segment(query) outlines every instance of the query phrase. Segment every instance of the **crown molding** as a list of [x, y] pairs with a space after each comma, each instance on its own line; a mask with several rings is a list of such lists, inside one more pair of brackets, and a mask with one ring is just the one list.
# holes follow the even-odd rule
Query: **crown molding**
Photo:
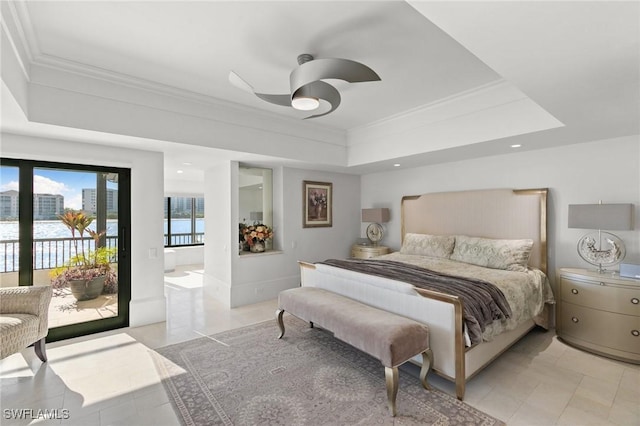
[[[194, 92], [189, 91], [149, 80], [140, 78], [77, 62], [46, 54], [41, 54], [38, 58], [34, 60], [34, 64], [42, 67], [73, 74], [148, 92], [158, 95], [174, 97], [183, 100], [218, 107], [242, 109], [248, 112], [259, 113], [263, 111], [258, 111], [253, 108]], [[275, 115], [268, 112], [264, 112], [265, 115]]]
[[30, 66], [33, 62], [34, 58], [34, 48], [38, 54], [37, 46], [32, 45], [31, 40], [35, 40], [31, 23], [23, 3], [8, 2], [2, 1], [1, 4], [2, 10], [0, 23], [1, 27], [9, 42], [23, 74], [26, 80], [30, 82]]
[[15, 14], [15, 18], [20, 30], [21, 41], [28, 55], [30, 62], [42, 54], [37, 43], [37, 38], [30, 16], [26, 0], [15, 1], [10, 3], [11, 7]]
[[[298, 133], [305, 131], [315, 131], [331, 135], [330, 139], [337, 142], [330, 142], [323, 137], [322, 142], [340, 146], [346, 146], [346, 131], [332, 127], [281, 115], [276, 113], [248, 106], [152, 81], [69, 60], [43, 53], [38, 45], [38, 40], [29, 13], [27, 1], [22, 0], [15, 2], [2, 2], [3, 13], [2, 28], [7, 34], [28, 82], [36, 84], [41, 84], [33, 71], [35, 67], [71, 74], [152, 94], [157, 96], [168, 97], [185, 102], [231, 111], [262, 121], [272, 122], [298, 129]], [[4, 14], [8, 15], [11, 25], [5, 23]], [[344, 142], [338, 144], [339, 139]]]
[[46, 54], [42, 54], [33, 61], [33, 65], [61, 72], [74, 74], [79, 76], [150, 93], [154, 95], [170, 97], [182, 101], [199, 104], [205, 106], [228, 110], [272, 121], [277, 121], [291, 125], [331, 133], [342, 139], [346, 139], [346, 131], [298, 119], [251, 107], [190, 91], [148, 80], [65, 59]]
[[375, 139], [388, 139], [394, 135], [405, 134], [417, 131], [428, 126], [437, 126], [444, 122], [463, 118], [472, 114], [477, 114], [487, 110], [498, 108], [510, 104], [521, 102], [534, 102], [511, 83], [503, 79], [500, 79], [412, 109], [357, 128], [349, 129], [347, 133], [348, 146], [353, 147], [365, 143], [369, 143]]
[[[7, 32], [17, 53], [23, 51], [24, 55], [17, 55], [22, 61], [23, 71], [30, 83], [59, 88], [64, 90], [80, 92], [66, 84], [61, 84], [47, 74], [47, 70], [74, 75], [91, 80], [138, 91], [148, 94], [226, 111], [248, 118], [244, 126], [251, 128], [292, 135], [322, 143], [339, 146], [350, 147], [390, 134], [396, 133], [399, 127], [405, 132], [417, 129], [426, 125], [468, 114], [468, 108], [457, 108], [471, 99], [489, 98], [496, 92], [496, 99], [492, 102], [485, 102], [486, 107], [502, 104], [528, 98], [509, 82], [501, 78], [492, 82], [422, 105], [364, 125], [345, 130], [298, 119], [259, 109], [153, 81], [66, 59], [43, 53], [38, 45], [38, 40], [30, 18], [27, 1], [22, 0], [15, 2], [3, 2], [3, 13], [6, 5], [10, 20], [16, 25], [6, 25], [3, 18], [3, 30]], [[85, 93], [91, 95], [121, 101], [125, 100], [104, 89], [105, 85], [99, 93]], [[139, 97], [138, 101], [130, 99], [124, 101], [146, 106], [154, 106], [152, 98]], [[230, 124], [239, 124], [228, 117], [219, 116], [217, 120]], [[319, 138], [309, 137], [314, 131], [327, 136]], [[250, 124], [252, 118], [262, 123]], [[177, 105], [175, 112], [184, 113]], [[283, 133], [283, 126], [287, 128]]]
[[503, 78], [488, 83], [434, 101], [381, 119], [364, 125], [352, 128], [348, 130], [349, 134], [362, 132], [367, 130], [384, 126], [396, 121], [401, 118], [405, 118], [414, 115], [424, 114], [452, 103], [471, 98], [502, 87], [507, 88], [513, 86]]

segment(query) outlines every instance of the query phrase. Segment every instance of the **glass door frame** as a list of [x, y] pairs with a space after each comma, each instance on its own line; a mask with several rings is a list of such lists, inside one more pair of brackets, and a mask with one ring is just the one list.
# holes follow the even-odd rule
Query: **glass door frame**
[[19, 174], [19, 259], [18, 286], [33, 286], [33, 205], [33, 175], [34, 169], [40, 168], [103, 173], [118, 173], [118, 316], [50, 328], [46, 341], [50, 342], [129, 326], [129, 306], [131, 298], [131, 265], [130, 254], [131, 192], [130, 169], [122, 168], [68, 163], [62, 163], [32, 160], [0, 158], [0, 166], [17, 167]]

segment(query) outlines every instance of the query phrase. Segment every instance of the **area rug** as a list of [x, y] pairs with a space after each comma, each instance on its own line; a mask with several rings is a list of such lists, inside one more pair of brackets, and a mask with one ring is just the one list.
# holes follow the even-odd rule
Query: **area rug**
[[439, 425], [503, 425], [504, 423], [438, 390], [427, 391], [422, 387], [418, 378], [400, 369], [396, 418], [388, 413], [384, 368], [378, 360], [333, 337], [328, 331], [317, 328], [309, 328], [308, 323], [287, 315], [285, 319], [286, 334], [278, 341], [279, 330], [275, 320], [217, 334], [158, 349], [153, 356], [166, 391], [181, 422], [185, 425], [377, 425], [400, 424]]

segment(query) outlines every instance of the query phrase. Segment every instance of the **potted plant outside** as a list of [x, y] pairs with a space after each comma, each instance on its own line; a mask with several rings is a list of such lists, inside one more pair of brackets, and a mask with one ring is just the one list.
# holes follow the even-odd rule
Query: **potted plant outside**
[[[105, 231], [97, 232], [88, 228], [94, 219], [81, 212], [69, 210], [59, 217], [64, 224], [70, 229], [76, 254], [69, 259], [64, 266], [57, 268], [53, 271], [51, 284], [54, 289], [59, 291], [68, 287], [78, 302], [97, 298], [105, 289], [105, 283], [110, 292], [117, 292], [117, 278], [111, 269], [110, 260], [116, 255], [116, 248], [98, 247], [99, 242]], [[95, 244], [95, 250], [86, 250], [83, 241], [85, 232], [91, 236]]]

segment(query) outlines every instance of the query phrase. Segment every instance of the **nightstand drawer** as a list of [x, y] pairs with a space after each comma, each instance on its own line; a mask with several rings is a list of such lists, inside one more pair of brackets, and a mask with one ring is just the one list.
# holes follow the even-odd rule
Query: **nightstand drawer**
[[640, 290], [612, 285], [608, 283], [597, 281], [583, 281], [562, 277], [561, 288], [561, 298], [565, 302], [606, 311], [630, 315], [640, 315]]
[[626, 315], [596, 310], [569, 303], [563, 302], [558, 320], [560, 335], [569, 340], [573, 337], [606, 348], [612, 348], [617, 350], [640, 354], [640, 316]]
[[351, 250], [351, 258], [366, 259], [386, 254], [390, 252], [389, 248], [385, 246], [366, 246], [354, 244]]

